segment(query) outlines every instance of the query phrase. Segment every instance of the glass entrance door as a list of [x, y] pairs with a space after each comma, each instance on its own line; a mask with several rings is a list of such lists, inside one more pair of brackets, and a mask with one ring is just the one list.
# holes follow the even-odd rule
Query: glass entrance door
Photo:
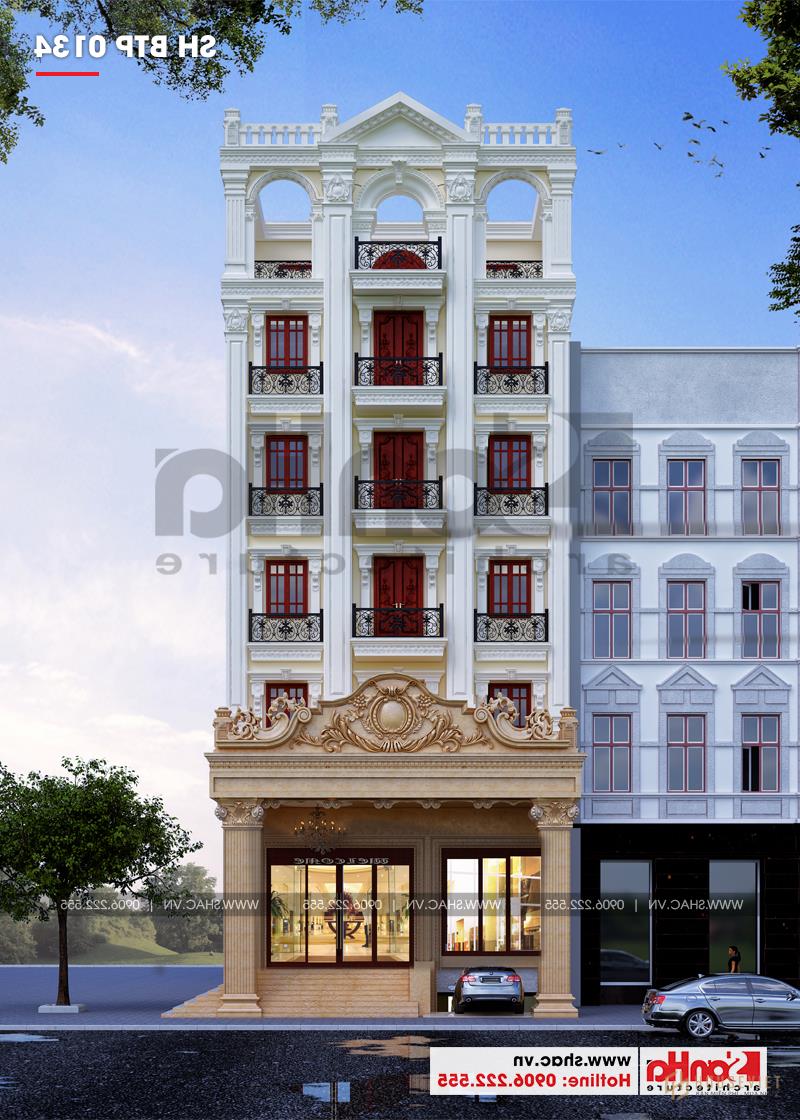
[[277, 861], [270, 852], [269, 879], [271, 906], [268, 953], [270, 964], [344, 965], [410, 964], [412, 959], [410, 901], [411, 891], [411, 858], [404, 853], [385, 857], [299, 857], [294, 863]]

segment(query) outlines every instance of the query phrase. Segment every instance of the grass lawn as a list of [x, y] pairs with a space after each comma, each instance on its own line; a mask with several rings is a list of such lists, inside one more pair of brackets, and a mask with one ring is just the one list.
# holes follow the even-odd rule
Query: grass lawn
[[[223, 961], [222, 952], [195, 952], [179, 953], [156, 944], [153, 940], [145, 938], [131, 938], [105, 942], [95, 946], [86, 953], [70, 956], [70, 964], [120, 964], [205, 965], [221, 965]], [[54, 963], [46, 960], [40, 957], [36, 963]]]

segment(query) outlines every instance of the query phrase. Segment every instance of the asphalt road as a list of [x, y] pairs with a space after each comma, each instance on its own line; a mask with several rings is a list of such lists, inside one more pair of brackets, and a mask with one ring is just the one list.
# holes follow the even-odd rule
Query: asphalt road
[[36, 1034], [0, 1033], [0, 1115], [6, 1120], [201, 1120], [352, 1120], [400, 1120], [415, 1118], [529, 1117], [610, 1120], [712, 1120], [779, 1119], [800, 1116], [800, 1046], [795, 1038], [769, 1044], [770, 1094], [764, 1098], [658, 1100], [636, 1096], [550, 1097], [431, 1097], [428, 1092], [428, 1046], [555, 1046], [572, 1045], [651, 1046], [678, 1042], [677, 1036], [650, 1032], [579, 1033], [497, 1034], [478, 1030], [461, 1033], [321, 1032], [91, 1031], [47, 1032]]

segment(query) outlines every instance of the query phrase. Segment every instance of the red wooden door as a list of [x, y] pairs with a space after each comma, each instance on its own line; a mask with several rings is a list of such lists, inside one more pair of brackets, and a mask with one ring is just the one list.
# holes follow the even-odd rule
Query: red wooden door
[[374, 632], [376, 636], [419, 636], [423, 632], [422, 615], [423, 557], [385, 557], [377, 556], [374, 560], [374, 603], [375, 609]]
[[423, 329], [423, 311], [376, 311], [374, 325], [375, 385], [418, 385], [422, 383]]
[[373, 442], [375, 491], [373, 507], [385, 509], [419, 508], [423, 505], [422, 496], [423, 464], [423, 434], [419, 432], [374, 432]]

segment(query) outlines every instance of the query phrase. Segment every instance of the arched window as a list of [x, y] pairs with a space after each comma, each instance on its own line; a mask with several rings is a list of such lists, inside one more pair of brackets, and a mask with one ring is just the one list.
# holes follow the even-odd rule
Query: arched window
[[423, 213], [422, 208], [417, 200], [407, 195], [401, 194], [393, 194], [383, 199], [378, 206], [376, 215], [378, 223], [406, 223], [418, 226], [423, 225]]
[[258, 193], [255, 238], [255, 277], [269, 279], [311, 276], [311, 206], [309, 193], [297, 182], [285, 178], [268, 182]]
[[282, 222], [306, 222], [310, 220], [310, 201], [306, 190], [299, 184], [290, 180], [274, 180], [266, 185], [259, 193], [262, 218], [265, 223]]
[[496, 185], [490, 192], [487, 198], [487, 216], [489, 221], [512, 222], [532, 222], [536, 216], [538, 196], [534, 188], [527, 182], [516, 180], [504, 180]]

